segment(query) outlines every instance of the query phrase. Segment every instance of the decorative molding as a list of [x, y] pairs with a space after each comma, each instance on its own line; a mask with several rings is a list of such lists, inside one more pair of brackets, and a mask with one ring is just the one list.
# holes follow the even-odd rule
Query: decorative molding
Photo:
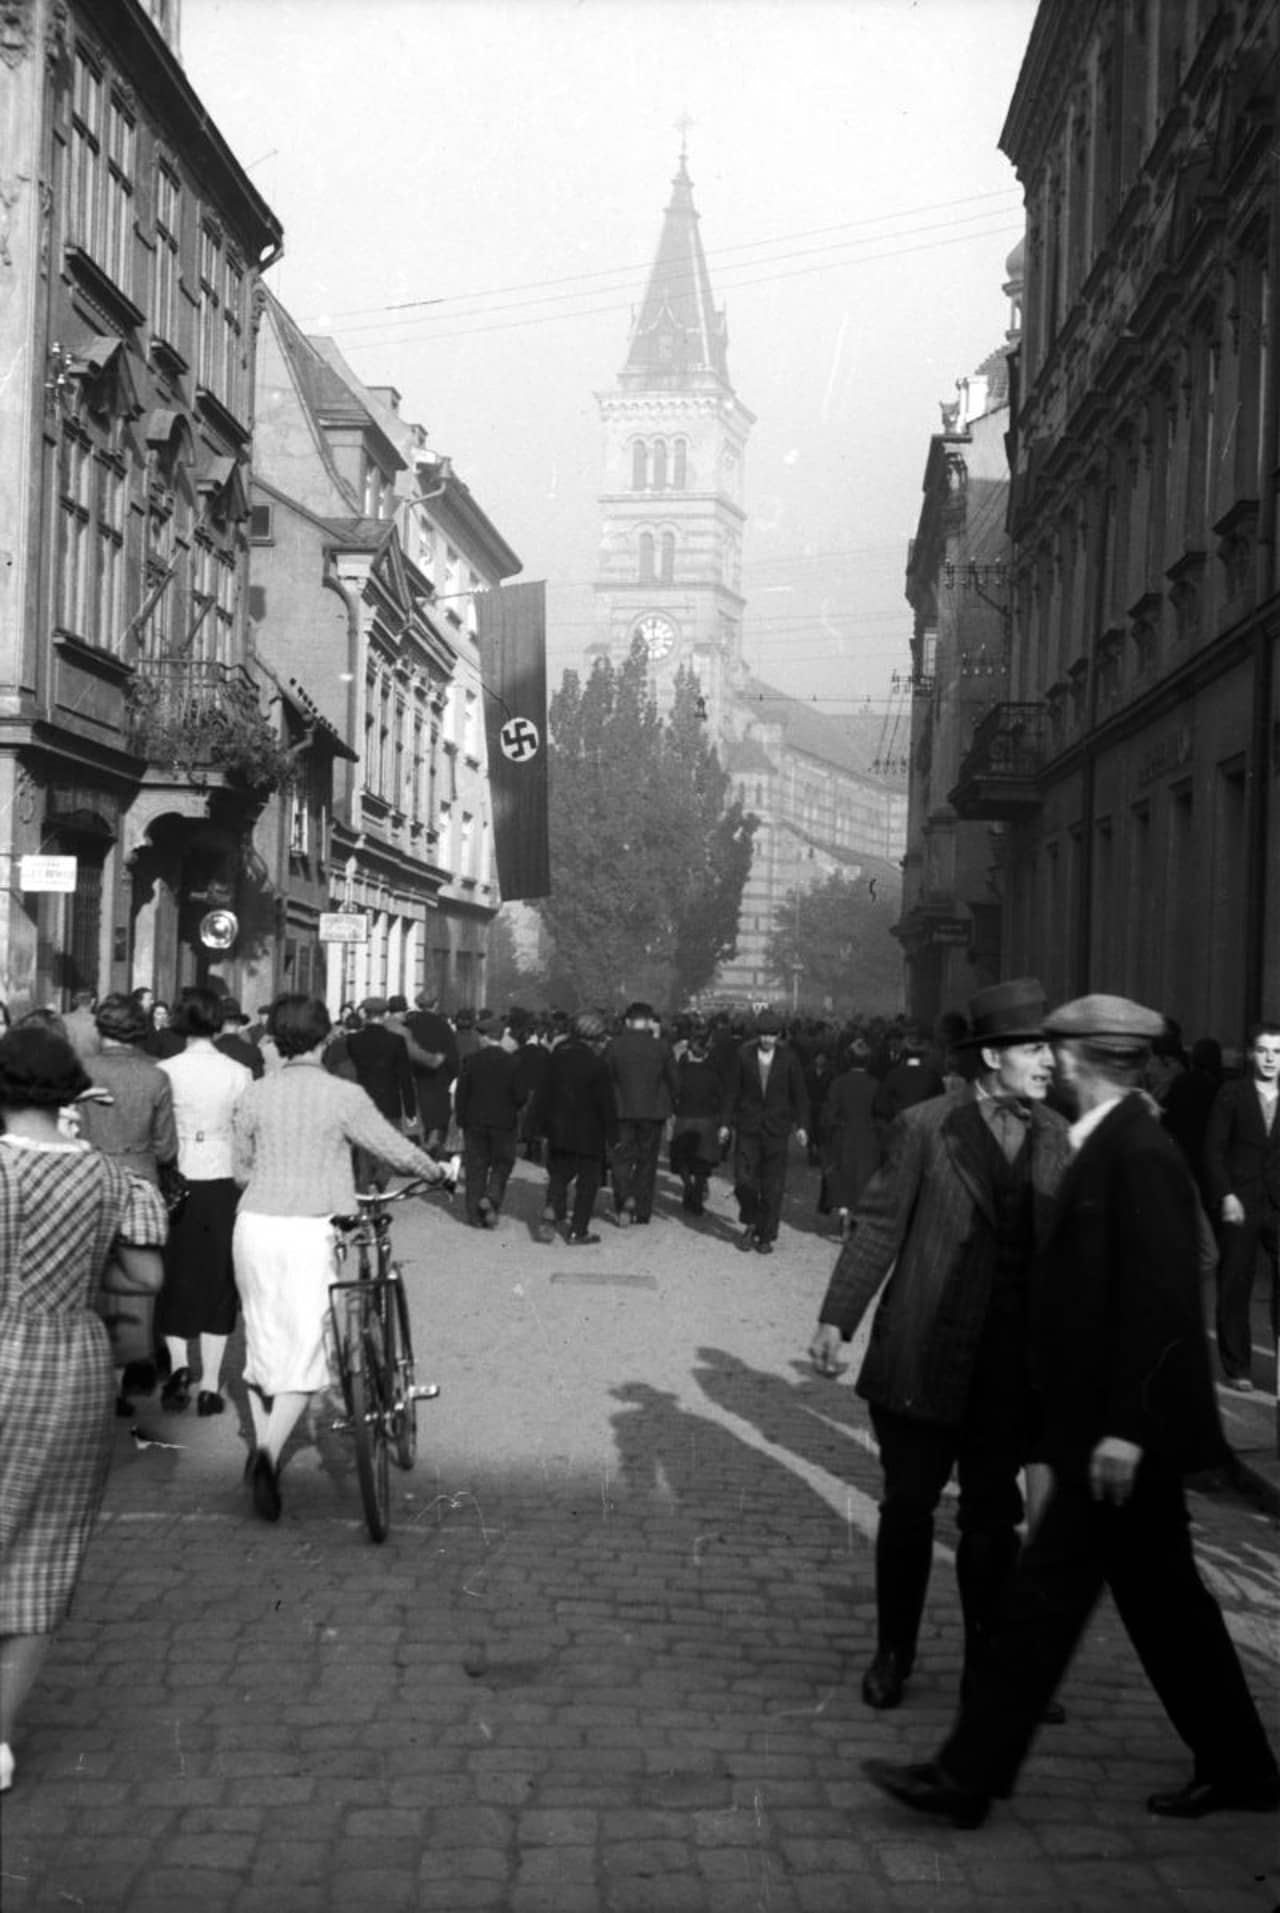
[[5, 0], [0, 7], [0, 60], [12, 70], [17, 68], [32, 50], [35, 35], [34, 0]]

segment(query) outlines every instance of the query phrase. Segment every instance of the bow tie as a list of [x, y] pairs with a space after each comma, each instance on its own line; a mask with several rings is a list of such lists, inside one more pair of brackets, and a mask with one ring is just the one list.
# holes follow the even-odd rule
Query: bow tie
[[1022, 1123], [1030, 1123], [1033, 1106], [1029, 1100], [1011, 1096], [991, 1096], [984, 1099], [993, 1114], [1010, 1117]]

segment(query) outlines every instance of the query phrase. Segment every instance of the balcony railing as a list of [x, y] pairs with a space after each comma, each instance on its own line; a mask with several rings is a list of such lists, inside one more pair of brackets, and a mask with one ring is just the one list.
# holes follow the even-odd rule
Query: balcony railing
[[1046, 757], [1048, 726], [1045, 704], [1001, 702], [992, 707], [976, 726], [970, 746], [961, 763], [959, 781], [949, 795], [949, 801], [960, 817], [973, 820], [1016, 821], [1036, 811], [1042, 802], [1038, 778]]
[[292, 781], [293, 760], [259, 707], [257, 687], [245, 667], [210, 661], [165, 658], [139, 661], [128, 695], [128, 730], [134, 752], [186, 782], [206, 784], [211, 773], [221, 773], [227, 783], [262, 794]]

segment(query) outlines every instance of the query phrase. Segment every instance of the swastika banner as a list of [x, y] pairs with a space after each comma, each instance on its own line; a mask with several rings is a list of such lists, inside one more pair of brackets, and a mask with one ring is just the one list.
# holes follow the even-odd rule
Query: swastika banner
[[508, 901], [545, 897], [550, 889], [547, 810], [545, 584], [537, 581], [480, 592], [475, 599], [484, 699], [496, 861], [502, 898]]

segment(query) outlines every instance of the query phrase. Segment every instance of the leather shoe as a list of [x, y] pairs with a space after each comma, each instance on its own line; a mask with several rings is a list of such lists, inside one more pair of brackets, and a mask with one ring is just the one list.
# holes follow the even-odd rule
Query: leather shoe
[[936, 1763], [900, 1764], [878, 1759], [869, 1759], [862, 1762], [863, 1773], [875, 1786], [914, 1811], [948, 1820], [958, 1829], [975, 1829], [985, 1821], [990, 1807], [990, 1795], [962, 1788]]
[[878, 1653], [864, 1674], [861, 1686], [862, 1698], [867, 1705], [879, 1711], [886, 1711], [898, 1706], [902, 1702], [908, 1669], [892, 1651], [883, 1650]]
[[1280, 1773], [1249, 1780], [1206, 1780], [1194, 1779], [1181, 1789], [1153, 1793], [1147, 1800], [1148, 1811], [1161, 1816], [1193, 1820], [1218, 1811], [1237, 1811], [1274, 1812], [1280, 1805]]
[[197, 1398], [197, 1413], [199, 1417], [209, 1417], [223, 1413], [225, 1408], [225, 1401], [221, 1394], [215, 1391], [201, 1390]]
[[266, 1451], [259, 1448], [254, 1458], [251, 1473], [252, 1496], [254, 1508], [259, 1517], [269, 1522], [276, 1522], [280, 1518], [282, 1502], [278, 1484], [276, 1469]]
[[772, 1241], [764, 1239], [757, 1239], [754, 1245], [757, 1253], [764, 1255], [771, 1255], [774, 1251], [774, 1245]]
[[754, 1225], [747, 1225], [737, 1239], [735, 1246], [741, 1251], [750, 1252], [755, 1245], [755, 1230]]
[[188, 1367], [180, 1367], [172, 1373], [169, 1379], [164, 1383], [161, 1393], [161, 1406], [166, 1413], [179, 1413], [185, 1411], [190, 1401], [192, 1374]]

